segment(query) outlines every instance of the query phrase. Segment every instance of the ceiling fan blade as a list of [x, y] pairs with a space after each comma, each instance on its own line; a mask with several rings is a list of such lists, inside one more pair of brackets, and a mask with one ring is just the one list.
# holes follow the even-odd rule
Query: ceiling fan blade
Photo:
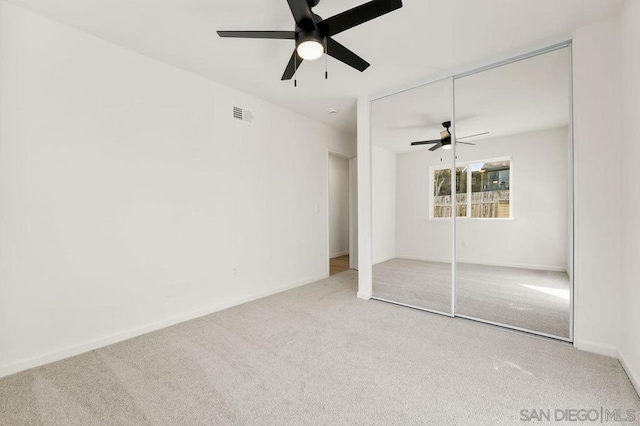
[[368, 68], [370, 64], [350, 50], [345, 47], [341, 44], [331, 38], [327, 38], [327, 54], [352, 67], [362, 72]]
[[481, 133], [467, 136], [458, 138], [457, 137], [458, 142], [459, 140], [473, 137], [485, 135], [491, 133], [489, 132], [483, 132], [485, 133]]
[[282, 80], [290, 80], [293, 76], [300, 65], [304, 60], [297, 54], [297, 50], [294, 51], [286, 68], [281, 79]]
[[439, 140], [422, 141], [416, 142], [412, 142], [411, 144], [412, 146], [430, 144], [437, 144], [441, 143], [441, 140], [437, 139]]
[[440, 142], [438, 145], [436, 145], [428, 150], [432, 151], [435, 151], [443, 146]]
[[[376, 18], [393, 11], [402, 7], [402, 0], [373, 0], [324, 20], [319, 23], [318, 26], [322, 32], [328, 36], [332, 36]], [[290, 4], [293, 1], [289, 0]]]
[[239, 38], [262, 39], [286, 39], [295, 40], [295, 31], [217, 31], [219, 36], [225, 38]]
[[476, 144], [475, 143], [471, 143], [460, 141], [458, 139], [457, 143], [462, 144], [473, 145], [475, 146]]
[[[297, 25], [304, 29], [309, 29], [313, 28], [313, 14], [311, 8], [306, 0], [287, 0], [295, 21]], [[311, 25], [311, 28], [308, 27]]]

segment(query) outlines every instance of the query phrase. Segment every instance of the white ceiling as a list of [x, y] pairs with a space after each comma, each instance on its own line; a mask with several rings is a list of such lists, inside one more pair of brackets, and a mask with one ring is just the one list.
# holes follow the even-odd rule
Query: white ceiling
[[[15, 4], [122, 46], [200, 75], [240, 89], [348, 132], [355, 133], [355, 98], [422, 78], [464, 64], [513, 50], [544, 39], [569, 34], [578, 27], [606, 18], [619, 10], [623, 0], [404, 0], [404, 8], [340, 34], [335, 38], [373, 65], [362, 74], [334, 60], [329, 60], [330, 80], [324, 81], [324, 60], [303, 63], [298, 74], [298, 89], [290, 82], [281, 82], [280, 78], [293, 49], [293, 41], [221, 39], [215, 34], [216, 30], [270, 29], [277, 30], [293, 30], [293, 21], [286, 0], [9, 0]], [[365, 0], [323, 0], [313, 11], [325, 18], [365, 2]], [[326, 110], [332, 107], [340, 108], [340, 114], [330, 117]]]
[[[464, 140], [480, 145], [487, 139], [569, 125], [570, 111], [570, 60], [568, 48], [564, 48], [553, 52], [523, 60], [458, 79], [455, 83], [456, 125], [457, 136], [462, 137], [490, 131], [487, 135]], [[372, 105], [372, 143], [393, 152], [402, 153], [428, 149], [433, 145], [413, 147], [409, 144], [414, 141], [439, 139], [443, 121], [451, 120], [452, 111], [451, 88], [450, 80], [444, 80], [374, 101]]]

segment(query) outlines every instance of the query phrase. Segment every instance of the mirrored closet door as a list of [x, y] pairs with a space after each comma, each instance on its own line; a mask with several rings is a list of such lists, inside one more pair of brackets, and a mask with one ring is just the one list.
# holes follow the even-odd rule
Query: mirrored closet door
[[372, 182], [373, 298], [451, 316], [457, 316], [568, 341], [572, 341], [573, 247], [573, 194], [570, 44], [564, 44], [371, 101]]
[[556, 50], [461, 77], [455, 79], [455, 129], [459, 142], [456, 147], [460, 203], [456, 225], [456, 316], [466, 317], [568, 340], [571, 339], [571, 302], [572, 226], [570, 84], [570, 52], [568, 47]]
[[452, 79], [447, 79], [373, 101], [371, 106], [372, 180], [373, 298], [453, 316], [452, 249], [452, 213], [453, 209], [452, 182], [453, 152], [448, 130], [452, 117]]

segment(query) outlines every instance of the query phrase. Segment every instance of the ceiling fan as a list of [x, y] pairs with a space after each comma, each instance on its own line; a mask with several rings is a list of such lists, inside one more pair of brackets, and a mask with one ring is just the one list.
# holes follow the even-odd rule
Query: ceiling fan
[[[451, 149], [451, 134], [449, 130], [451, 126], [451, 121], [446, 121], [441, 124], [446, 129], [443, 131], [441, 131], [441, 137], [440, 139], [424, 141], [414, 142], [410, 144], [413, 146], [429, 144], [436, 144], [428, 150], [435, 151], [440, 148], [447, 150]], [[489, 134], [489, 132], [485, 132], [458, 138], [456, 141], [456, 143], [471, 145], [475, 145], [477, 144], [466, 142], [462, 142], [461, 139], [465, 139], [484, 135]]]
[[[220, 37], [294, 40], [296, 47], [282, 76], [282, 80], [291, 80], [303, 60], [316, 60], [324, 53], [362, 72], [368, 68], [370, 64], [335, 40], [331, 37], [344, 31], [393, 11], [402, 7], [402, 0], [373, 0], [327, 19], [324, 19], [312, 12], [312, 8], [318, 5], [320, 0], [287, 0], [295, 21], [295, 31], [217, 31]], [[325, 78], [329, 77], [326, 72]]]

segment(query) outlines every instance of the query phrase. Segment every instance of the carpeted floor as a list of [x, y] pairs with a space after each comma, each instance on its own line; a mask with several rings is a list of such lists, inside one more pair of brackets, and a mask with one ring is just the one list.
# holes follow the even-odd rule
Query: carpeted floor
[[[560, 337], [570, 338], [570, 321], [569, 278], [567, 273], [459, 263], [457, 269], [456, 314], [508, 325]], [[451, 313], [451, 264], [445, 263], [400, 259], [393, 259], [374, 266], [373, 278], [374, 282], [373, 291], [374, 296], [397, 302], [447, 313]]]
[[583, 352], [565, 344], [460, 319], [453, 319], [381, 302], [355, 299], [357, 272], [347, 271], [325, 280], [227, 310], [0, 380], [0, 425], [42, 424], [47, 425], [199, 425], [230, 424], [270, 425], [341, 424], [419, 424], [508, 425], [519, 424], [522, 409], [609, 408], [640, 409], [640, 401], [617, 360]]

